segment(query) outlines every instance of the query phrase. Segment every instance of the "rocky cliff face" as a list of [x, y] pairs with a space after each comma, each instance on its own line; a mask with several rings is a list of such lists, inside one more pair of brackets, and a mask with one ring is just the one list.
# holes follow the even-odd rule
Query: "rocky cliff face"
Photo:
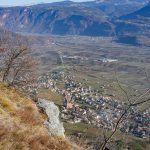
[[47, 127], [49, 131], [49, 133], [53, 135], [62, 136], [64, 137], [64, 133], [65, 131], [63, 125], [63, 124], [59, 119], [59, 113], [60, 113], [58, 108], [54, 103], [43, 99], [39, 99], [38, 102], [38, 106], [44, 110], [48, 118], [44, 123]]

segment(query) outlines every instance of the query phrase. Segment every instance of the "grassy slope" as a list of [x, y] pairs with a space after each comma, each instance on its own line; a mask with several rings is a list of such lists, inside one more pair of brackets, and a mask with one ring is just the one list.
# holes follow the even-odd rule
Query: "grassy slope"
[[65, 150], [78, 149], [77, 147], [73, 148], [74, 147], [70, 142], [63, 138], [57, 137], [53, 137], [49, 136], [47, 130], [43, 125], [44, 120], [42, 116], [39, 112], [35, 104], [29, 99], [20, 92], [16, 91], [17, 90], [13, 88], [9, 88], [5, 85], [1, 83], [0, 84], [0, 150], [6, 150], [10, 149], [13, 150], [29, 150], [27, 149], [34, 150]]
[[52, 91], [49, 89], [40, 89], [38, 92], [38, 96], [39, 98], [43, 98], [54, 102], [56, 105], [61, 106], [63, 105], [63, 97], [57, 93]]

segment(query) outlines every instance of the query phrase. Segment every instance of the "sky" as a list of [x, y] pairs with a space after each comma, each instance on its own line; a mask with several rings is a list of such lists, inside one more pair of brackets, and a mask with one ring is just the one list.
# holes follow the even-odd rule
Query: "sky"
[[[62, 0], [0, 0], [0, 6], [13, 6], [28, 5], [35, 4], [45, 2], [43, 3], [57, 2], [64, 1]], [[93, 1], [91, 0], [71, 0], [76, 2], [87, 1]]]

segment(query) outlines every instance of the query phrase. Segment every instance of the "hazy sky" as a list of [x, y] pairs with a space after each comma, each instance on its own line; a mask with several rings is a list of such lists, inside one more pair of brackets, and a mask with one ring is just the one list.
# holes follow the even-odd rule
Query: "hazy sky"
[[[3, 6], [11, 6], [22, 5], [35, 4], [44, 2], [47, 3], [53, 2], [64, 1], [62, 0], [0, 0], [0, 5]], [[91, 0], [71, 0], [74, 1], [78, 2], [85, 1], [93, 1]]]

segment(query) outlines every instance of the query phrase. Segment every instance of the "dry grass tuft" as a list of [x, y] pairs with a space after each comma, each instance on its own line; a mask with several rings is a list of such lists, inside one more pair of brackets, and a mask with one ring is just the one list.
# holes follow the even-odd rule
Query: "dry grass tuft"
[[10, 100], [9, 100], [5, 98], [0, 97], [0, 104], [2, 107], [10, 112], [13, 112], [14, 111], [14, 107]]

